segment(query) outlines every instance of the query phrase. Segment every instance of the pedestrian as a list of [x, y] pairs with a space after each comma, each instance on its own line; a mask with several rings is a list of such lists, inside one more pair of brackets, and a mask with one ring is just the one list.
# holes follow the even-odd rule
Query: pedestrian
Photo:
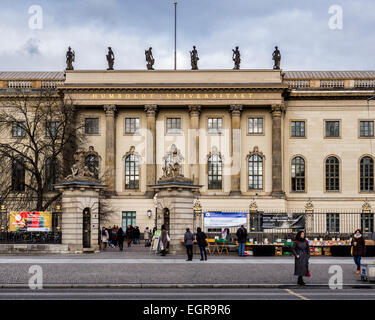
[[117, 228], [118, 227], [114, 226], [111, 231], [111, 235], [112, 245], [113, 248], [117, 246]]
[[106, 250], [108, 241], [109, 239], [109, 234], [105, 227], [102, 227], [101, 237], [102, 247], [103, 250]]
[[131, 244], [133, 240], [134, 235], [133, 228], [131, 225], [128, 225], [126, 232], [126, 236], [127, 242], [128, 247], [131, 247]]
[[135, 226], [134, 233], [134, 244], [139, 244], [140, 242], [140, 231], [138, 226]]
[[200, 261], [207, 261], [207, 253], [206, 249], [207, 245], [208, 245], [206, 240], [207, 238], [206, 234], [203, 232], [202, 231], [200, 227], [198, 227], [197, 230], [196, 238], [200, 251], [201, 258]]
[[237, 231], [236, 235], [238, 240], [239, 252], [239, 256], [244, 256], [245, 245], [247, 238], [247, 229], [243, 226], [245, 225], [241, 225], [241, 226]]
[[360, 274], [361, 262], [362, 255], [363, 256], [365, 256], [366, 252], [365, 240], [364, 240], [361, 229], [357, 229], [354, 234], [352, 240], [351, 244], [352, 246], [352, 254], [354, 259], [355, 265], [356, 263], [357, 269], [356, 274]]
[[125, 235], [123, 229], [120, 227], [117, 231], [117, 241], [119, 248], [120, 251], [123, 251], [123, 244]]
[[144, 231], [144, 235], [145, 247], [151, 246], [150, 245], [150, 231], [148, 227], [146, 227]]
[[185, 261], [192, 261], [193, 257], [193, 243], [194, 237], [192, 233], [191, 233], [189, 228], [187, 228], [184, 236], [184, 240], [187, 252], [188, 259]]
[[166, 251], [168, 244], [168, 234], [165, 225], [162, 225], [161, 227], [160, 242], [161, 256], [166, 256]]
[[292, 248], [292, 252], [295, 257], [295, 268], [294, 275], [298, 276], [298, 280], [297, 284], [303, 286], [305, 285], [303, 278], [305, 276], [309, 276], [309, 266], [310, 250], [308, 242], [305, 238], [305, 234], [304, 231], [299, 231], [296, 236], [295, 241]]
[[112, 245], [112, 228], [110, 225], [108, 229], [107, 227], [106, 230], [108, 233], [108, 247], [111, 247]]

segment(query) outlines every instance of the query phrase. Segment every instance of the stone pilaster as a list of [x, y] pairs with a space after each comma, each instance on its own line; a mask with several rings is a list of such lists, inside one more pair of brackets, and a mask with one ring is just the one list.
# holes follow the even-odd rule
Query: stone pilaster
[[105, 175], [106, 179], [107, 191], [111, 192], [115, 192], [116, 184], [115, 186], [116, 172], [116, 148], [115, 144], [116, 136], [116, 123], [115, 125], [116, 110], [117, 110], [115, 105], [103, 105], [106, 117], [106, 146], [105, 169]]
[[199, 174], [200, 176], [199, 169], [199, 118], [201, 109], [201, 105], [189, 105], [190, 122], [189, 133], [189, 155], [190, 171], [191, 175], [190, 177], [193, 181], [194, 184], [199, 184]]
[[231, 121], [231, 136], [230, 141], [231, 145], [230, 150], [230, 155], [232, 160], [231, 175], [231, 189], [230, 194], [240, 194], [240, 181], [241, 161], [240, 156], [241, 158], [241, 132], [240, 127], [241, 117], [242, 105], [230, 105]]
[[284, 106], [280, 104], [280, 105], [271, 105], [272, 121], [272, 195], [277, 197], [278, 196], [284, 196], [284, 193], [282, 185], [282, 129], [281, 131], [282, 125], [282, 113], [284, 109]]
[[146, 192], [152, 194], [153, 190], [149, 188], [149, 185], [156, 183], [156, 121], [157, 105], [145, 105], [144, 109], [146, 113], [147, 121], [147, 128], [146, 147], [147, 145], [146, 154], [146, 182], [147, 188]]

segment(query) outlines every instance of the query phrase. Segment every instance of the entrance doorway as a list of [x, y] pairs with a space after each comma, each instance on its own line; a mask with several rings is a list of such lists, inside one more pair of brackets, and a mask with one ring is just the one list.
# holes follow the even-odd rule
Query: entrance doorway
[[91, 246], [91, 212], [89, 208], [85, 208], [83, 211], [83, 248], [90, 248]]
[[163, 211], [163, 219], [164, 223], [163, 223], [165, 226], [168, 233], [169, 233], [170, 229], [170, 212], [168, 208], [164, 208]]

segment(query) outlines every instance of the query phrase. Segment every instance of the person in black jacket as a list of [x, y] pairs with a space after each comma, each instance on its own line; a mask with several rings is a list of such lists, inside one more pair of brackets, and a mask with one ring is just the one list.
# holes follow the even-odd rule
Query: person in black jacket
[[351, 244], [353, 248], [353, 255], [354, 261], [357, 267], [357, 268], [356, 274], [360, 274], [361, 262], [361, 257], [366, 255], [366, 250], [365, 241], [363, 237], [361, 229], [357, 229], [354, 234], [352, 240]]
[[137, 225], [134, 229], [134, 244], [139, 244], [140, 242], [140, 231], [138, 226]]
[[200, 250], [201, 257], [200, 261], [204, 261], [205, 259], [207, 262], [207, 250], [206, 252], [207, 243], [206, 239], [207, 237], [205, 233], [203, 232], [202, 231], [200, 227], [197, 228], [196, 240]]
[[298, 280], [297, 284], [302, 286], [306, 285], [303, 280], [303, 276], [308, 276], [309, 272], [309, 266], [310, 250], [308, 242], [305, 238], [305, 234], [303, 231], [299, 231], [296, 236], [294, 244], [292, 248], [292, 252], [295, 257], [295, 270], [294, 275], [298, 276]]
[[244, 256], [245, 245], [247, 238], [247, 229], [243, 226], [245, 225], [241, 225], [241, 226], [237, 231], [236, 235], [238, 240], [239, 250], [239, 256]]
[[126, 235], [128, 247], [131, 247], [131, 244], [133, 240], [134, 234], [134, 229], [130, 224], [127, 228], [126, 233]]
[[120, 251], [123, 251], [123, 245], [125, 234], [123, 231], [124, 230], [120, 227], [117, 231], [117, 240]]

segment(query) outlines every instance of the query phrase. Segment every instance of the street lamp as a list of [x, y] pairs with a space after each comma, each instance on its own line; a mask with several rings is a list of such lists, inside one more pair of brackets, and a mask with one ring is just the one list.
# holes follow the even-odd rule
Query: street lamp
[[155, 212], [155, 227], [157, 230], [157, 214], [158, 200], [157, 195], [158, 197], [158, 193], [156, 193], [153, 199], [154, 200]]
[[151, 218], [152, 212], [151, 210], [148, 210], [147, 213], [148, 218]]

